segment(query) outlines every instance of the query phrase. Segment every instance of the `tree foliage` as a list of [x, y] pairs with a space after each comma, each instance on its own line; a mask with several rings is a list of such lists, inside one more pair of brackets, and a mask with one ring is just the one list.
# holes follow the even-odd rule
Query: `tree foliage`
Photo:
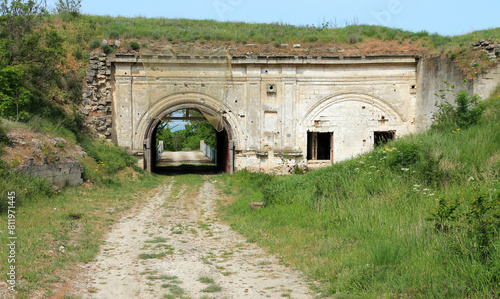
[[[18, 120], [25, 120], [34, 114], [64, 122], [69, 119], [63, 109], [57, 105], [59, 99], [72, 98], [70, 102], [75, 103], [75, 95], [60, 86], [63, 80], [67, 83], [64, 63], [65, 53], [63, 45], [64, 39], [57, 31], [45, 26], [47, 14], [46, 3], [42, 0], [0, 0], [0, 116], [14, 118]], [[70, 124], [74, 129], [77, 125]]]
[[29, 116], [28, 110], [28, 106], [30, 103], [31, 94], [23, 85], [23, 73], [18, 67], [12, 66], [8, 66], [0, 70], [0, 115], [5, 117], [16, 118], [16, 120], [23, 120]]
[[56, 8], [58, 13], [63, 13], [69, 14], [74, 17], [76, 17], [80, 15], [81, 11], [81, 0], [59, 0], [56, 4]]
[[162, 126], [158, 131], [156, 136], [158, 140], [162, 140], [164, 143], [164, 147], [166, 151], [180, 151], [186, 148], [194, 149], [198, 149], [200, 145], [200, 141], [203, 140], [210, 146], [215, 149], [217, 145], [216, 132], [212, 125], [208, 121], [198, 122], [192, 121], [186, 124], [184, 129], [173, 131], [172, 130], [168, 123]]

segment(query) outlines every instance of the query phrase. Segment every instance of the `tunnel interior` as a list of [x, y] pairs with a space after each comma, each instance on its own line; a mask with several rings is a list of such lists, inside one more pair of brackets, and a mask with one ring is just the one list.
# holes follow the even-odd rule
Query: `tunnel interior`
[[[230, 153], [230, 134], [225, 126], [220, 132], [216, 131], [199, 111], [195, 109], [184, 109], [183, 111], [179, 110], [164, 117], [161, 121], [155, 120], [151, 125], [149, 138], [147, 138], [144, 147], [146, 151], [145, 168], [154, 173], [161, 174], [208, 174], [230, 172], [230, 160], [232, 156]], [[175, 146], [170, 142], [166, 142], [171, 136], [166, 137], [161, 133], [168, 125], [172, 126], [173, 121], [180, 121], [182, 125], [187, 124], [184, 130], [188, 130], [192, 129], [192, 125], [197, 126], [203, 125], [206, 133], [207, 127], [211, 128], [210, 136], [204, 135], [211, 140], [204, 146], [200, 146], [200, 141], [196, 142], [196, 136], [193, 141], [190, 135], [190, 148], [179, 147], [179, 143], [186, 144], [185, 140], [176, 140]], [[187, 139], [183, 134], [175, 134], [177, 139], [182, 138]], [[163, 141], [163, 145], [164, 151], [161, 150], [160, 141]]]

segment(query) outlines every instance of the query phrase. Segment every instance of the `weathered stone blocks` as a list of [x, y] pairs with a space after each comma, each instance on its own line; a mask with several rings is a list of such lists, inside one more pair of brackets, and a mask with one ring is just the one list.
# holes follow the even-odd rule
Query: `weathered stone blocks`
[[82, 175], [84, 170], [79, 162], [62, 162], [39, 164], [33, 164], [33, 160], [30, 160], [29, 165], [23, 167], [20, 171], [30, 176], [41, 177], [46, 178], [54, 185], [58, 187], [73, 186], [79, 185], [83, 183]]

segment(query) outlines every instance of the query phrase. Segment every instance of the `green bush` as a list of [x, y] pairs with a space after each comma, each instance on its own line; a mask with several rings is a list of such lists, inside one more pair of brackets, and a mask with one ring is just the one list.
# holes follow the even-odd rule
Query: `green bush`
[[112, 52], [112, 48], [108, 45], [104, 45], [102, 48], [104, 53], [106, 54], [110, 54]]
[[437, 104], [438, 110], [433, 116], [434, 123], [433, 123], [432, 127], [439, 130], [462, 129], [468, 128], [470, 126], [478, 123], [484, 111], [484, 105], [479, 105], [481, 98], [477, 95], [470, 95], [464, 90], [460, 90], [455, 97], [455, 104], [453, 105], [447, 101], [445, 92], [454, 90], [454, 86], [444, 82], [452, 88], [450, 89], [442, 90], [442, 94], [437, 95], [445, 101], [441, 104]]
[[359, 42], [360, 42], [360, 38], [358, 34], [354, 33], [350, 33], [347, 40], [349, 44], [355, 44]]
[[110, 39], [116, 40], [120, 38], [120, 37], [119, 33], [115, 30], [111, 30], [113, 31], [110, 31], [108, 36], [109, 36]]
[[7, 133], [4, 127], [2, 126], [0, 126], [0, 144], [9, 145], [9, 147], [12, 143], [12, 142], [8, 136], [7, 137]]
[[130, 43], [132, 49], [136, 51], [140, 49], [140, 44], [138, 42], [134, 41], [132, 43], [131, 41], [131, 45]]
[[91, 40], [91, 41], [89, 45], [90, 46], [90, 50], [93, 50], [100, 47], [101, 43], [100, 40], [96, 39], [95, 39]]

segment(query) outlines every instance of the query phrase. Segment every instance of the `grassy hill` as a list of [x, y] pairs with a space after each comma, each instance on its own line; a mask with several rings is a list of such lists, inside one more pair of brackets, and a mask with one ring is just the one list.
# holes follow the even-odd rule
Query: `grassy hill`
[[[102, 39], [119, 40], [123, 43], [118, 51], [149, 50], [161, 48], [166, 46], [175, 47], [180, 51], [193, 48], [210, 52], [213, 48], [224, 47], [232, 54], [238, 55], [250, 53], [254, 55], [354, 55], [377, 54], [400, 54], [439, 55], [444, 54], [454, 57], [463, 69], [467, 70], [471, 62], [478, 63], [480, 71], [492, 65], [488, 58], [480, 56], [480, 51], [473, 51], [470, 44], [481, 39], [489, 39], [500, 42], [500, 28], [478, 31], [458, 36], [443, 36], [425, 31], [413, 32], [380, 26], [362, 25], [350, 25], [343, 27], [334, 27], [327, 23], [322, 26], [297, 26], [281, 23], [265, 24], [234, 22], [221, 22], [210, 20], [198, 20], [158, 18], [154, 19], [138, 17], [133, 18], [83, 15], [76, 18], [65, 15], [53, 15], [48, 18], [48, 24], [59, 31], [66, 42], [66, 48], [72, 59], [86, 65], [89, 52], [98, 48]], [[293, 44], [301, 44], [301, 48], [292, 48]], [[287, 43], [290, 47], [280, 47]]]

